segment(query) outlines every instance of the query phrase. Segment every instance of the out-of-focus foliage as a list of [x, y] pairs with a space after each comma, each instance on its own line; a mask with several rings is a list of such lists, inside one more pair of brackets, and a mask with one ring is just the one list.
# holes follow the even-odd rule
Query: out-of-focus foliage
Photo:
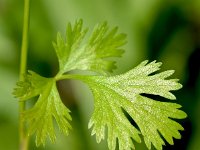
[[[200, 129], [199, 109], [200, 105], [200, 100], [199, 96], [200, 90], [199, 84], [200, 50], [200, 0], [194, 0], [187, 1], [181, 0], [170, 0], [166, 1], [154, 0], [78, 0], [61, 0], [59, 1], [47, 0], [41, 1], [31, 1], [30, 37], [28, 64], [28, 68], [36, 71], [45, 76], [54, 76], [58, 69], [58, 66], [55, 54], [53, 51], [52, 41], [55, 41], [57, 31], [64, 33], [67, 22], [72, 22], [78, 18], [82, 18], [88, 27], [94, 26], [98, 22], [108, 21], [112, 25], [118, 25], [120, 30], [128, 35], [128, 42], [125, 48], [126, 52], [123, 57], [118, 63], [118, 69], [114, 74], [118, 72], [124, 72], [136, 65], [140, 61], [146, 59], [154, 60], [156, 59], [163, 62], [163, 70], [172, 69], [176, 70], [175, 77], [181, 79], [180, 81], [183, 85], [183, 89], [175, 93], [179, 101], [188, 115], [188, 119], [183, 121], [183, 125], [185, 129], [182, 140], [175, 140], [175, 145], [173, 148], [167, 145], [165, 149], [180, 149], [195, 150], [200, 147], [199, 133]], [[0, 0], [0, 96], [0, 149], [5, 149], [10, 150], [17, 149], [18, 138], [17, 127], [17, 100], [11, 96], [12, 89], [18, 76], [19, 61], [21, 38], [23, 11], [23, 1], [15, 0]], [[49, 144], [46, 148], [37, 148], [50, 150], [56, 149], [61, 150], [66, 148], [70, 150], [99, 149], [107, 149], [103, 142], [97, 146], [94, 137], [90, 137], [90, 134], [87, 129], [87, 123], [92, 112], [92, 96], [88, 89], [82, 84], [78, 82], [63, 81], [67, 83], [59, 82], [58, 85], [59, 91], [64, 102], [68, 106], [72, 112], [73, 122], [72, 120], [73, 132], [68, 137], [58, 136], [59, 139], [56, 145]], [[141, 145], [136, 145], [136, 149], [146, 149]]]

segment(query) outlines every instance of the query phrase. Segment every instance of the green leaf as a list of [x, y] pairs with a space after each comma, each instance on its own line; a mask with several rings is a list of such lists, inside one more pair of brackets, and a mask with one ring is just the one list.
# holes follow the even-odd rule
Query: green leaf
[[[160, 69], [161, 63], [152, 62], [147, 64], [148, 61], [144, 61], [139, 65], [125, 74], [110, 77], [102, 76], [88, 76], [79, 78], [88, 84], [92, 91], [95, 98], [95, 103], [94, 112], [88, 126], [90, 129], [93, 125], [92, 134], [96, 134], [97, 143], [98, 142], [105, 138], [105, 128], [107, 125], [108, 139], [107, 138], [109, 150], [114, 150], [116, 146], [116, 141], [118, 138], [119, 148], [121, 150], [128, 150], [134, 147], [131, 138], [138, 142], [141, 141], [139, 135], [140, 131], [149, 150], [152, 143], [156, 149], [161, 150], [163, 145], [165, 144], [159, 133], [162, 135], [169, 144], [173, 144], [173, 137], [180, 140], [181, 136], [178, 130], [183, 130], [183, 127], [172, 119], [182, 119], [186, 117], [185, 113], [177, 108], [182, 107], [176, 103], [162, 102], [151, 99], [141, 95], [143, 93], [158, 95], [170, 99], [175, 99], [175, 96], [170, 91], [179, 89], [183, 86], [179, 83], [177, 83], [178, 79], [165, 79], [174, 73], [174, 71], [167, 71], [156, 74], [151, 74]], [[133, 126], [124, 113], [124, 111], [128, 113], [131, 118], [135, 121], [139, 128], [139, 131]]]
[[28, 71], [28, 73], [29, 74], [25, 75], [25, 81], [19, 81], [17, 82], [17, 86], [14, 90], [13, 95], [16, 97], [20, 98], [20, 100], [27, 100], [35, 96], [39, 95], [42, 91], [43, 90], [44, 90], [46, 85], [48, 84], [49, 80], [50, 79], [41, 76], [32, 71]]
[[24, 82], [20, 82], [17, 84], [19, 88], [16, 88], [14, 92], [15, 96], [21, 99], [22, 100], [26, 100], [35, 96], [39, 95], [39, 97], [37, 101], [34, 106], [30, 109], [27, 110], [22, 114], [24, 119], [28, 124], [28, 135], [31, 135], [35, 133], [36, 137], [36, 145], [38, 146], [42, 144], [45, 145], [45, 141], [49, 135], [51, 141], [55, 143], [56, 137], [54, 129], [54, 118], [57, 123], [59, 127], [59, 128], [63, 133], [68, 134], [69, 130], [70, 128], [71, 130], [71, 126], [68, 121], [72, 119], [69, 113], [70, 111], [65, 106], [62, 102], [58, 93], [55, 80], [52, 78], [46, 78], [42, 77], [35, 73], [29, 70], [29, 74], [25, 77], [25, 81]]
[[[106, 22], [103, 23], [96, 26], [93, 32], [89, 38], [85, 39], [85, 35], [88, 29], [83, 29], [83, 24], [82, 20], [80, 20], [75, 22], [75, 25], [73, 26], [69, 23], [67, 27], [66, 38], [67, 39], [63, 39], [61, 35], [58, 34], [56, 43], [53, 43], [59, 62], [59, 66], [60, 70], [59, 75], [72, 70], [87, 70], [97, 72], [102, 74], [106, 74], [108, 72], [112, 72], [113, 69], [116, 68], [115, 63], [112, 59], [107, 59], [114, 57], [120, 57], [124, 51], [120, 48], [126, 43], [125, 38], [126, 38], [125, 34], [117, 34], [117, 29], [116, 27], [110, 30]], [[85, 40], [83, 44], [82, 41]]]
[[[38, 96], [38, 99], [33, 107], [27, 110], [22, 113], [24, 121], [28, 123], [28, 135], [36, 134], [36, 145], [46, 144], [45, 143], [48, 136], [53, 143], [56, 139], [54, 126], [54, 122], [57, 122], [59, 129], [67, 135], [72, 126], [68, 123], [71, 119], [70, 112], [61, 101], [56, 85], [56, 81], [64, 79], [78, 79], [88, 84], [92, 91], [95, 99], [94, 111], [88, 125], [92, 130], [92, 135], [96, 134], [97, 143], [105, 138], [105, 131], [108, 131], [107, 142], [110, 150], [115, 150], [118, 139], [119, 146], [119, 150], [126, 150], [135, 149], [132, 139], [137, 142], [141, 142], [141, 138], [140, 134], [142, 134], [145, 142], [148, 149], [151, 149], [152, 145], [158, 150], [162, 150], [162, 146], [165, 145], [164, 138], [169, 144], [173, 144], [173, 138], [180, 139], [181, 137], [179, 130], [183, 130], [183, 127], [172, 119], [182, 119], [186, 117], [185, 113], [178, 108], [182, 107], [176, 103], [162, 102], [146, 97], [145, 94], [157, 95], [174, 101], [177, 98], [170, 92], [179, 89], [183, 86], [175, 79], [166, 79], [174, 73], [173, 69], [156, 74], [155, 72], [160, 69], [161, 63], [144, 61], [136, 67], [124, 74], [110, 77], [106, 75], [115, 68], [115, 62], [112, 57], [120, 57], [124, 51], [120, 48], [125, 44], [125, 34], [117, 34], [117, 27], [110, 30], [106, 22], [96, 26], [90, 36], [86, 39], [86, 34], [88, 29], [84, 29], [82, 19], [75, 22], [74, 27], [69, 23], [67, 27], [66, 37], [64, 38], [58, 34], [56, 43], [53, 43], [59, 63], [59, 73], [53, 78], [45, 78], [31, 71], [25, 76], [25, 80], [18, 82], [13, 94], [22, 101]], [[91, 71], [102, 74], [101, 76], [89, 76], [70, 74], [65, 73], [76, 69]], [[138, 125], [136, 127], [130, 122], [134, 121]]]

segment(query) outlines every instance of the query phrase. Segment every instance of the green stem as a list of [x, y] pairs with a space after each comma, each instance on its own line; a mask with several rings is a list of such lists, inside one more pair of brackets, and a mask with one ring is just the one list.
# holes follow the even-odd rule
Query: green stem
[[[84, 82], [85, 77], [84, 79], [84, 75], [70, 74], [66, 74], [64, 75], [60, 75], [55, 77], [56, 81], [61, 80], [68, 79], [72, 79], [83, 80]], [[85, 76], [87, 76], [86, 74]]]
[[[20, 68], [20, 76], [19, 74], [20, 81], [24, 81], [24, 74], [26, 73], [27, 59], [28, 40], [29, 24], [29, 14], [30, 4], [30, 0], [24, 0], [24, 16], [23, 27], [22, 44], [21, 51]], [[24, 112], [25, 108], [25, 102], [23, 101], [19, 101], [19, 139], [20, 145], [19, 149], [22, 150], [27, 150], [28, 148], [28, 137], [25, 130], [25, 125], [23, 121], [22, 113]]]

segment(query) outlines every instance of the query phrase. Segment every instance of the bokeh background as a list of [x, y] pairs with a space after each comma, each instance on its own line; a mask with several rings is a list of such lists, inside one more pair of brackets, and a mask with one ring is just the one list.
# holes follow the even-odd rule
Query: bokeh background
[[[49, 77], [55, 75], [58, 69], [57, 59], [53, 50], [52, 41], [55, 41], [57, 30], [64, 34], [67, 22], [73, 22], [81, 17], [84, 21], [85, 27], [92, 29], [95, 24], [107, 20], [110, 26], [118, 26], [120, 32], [126, 33], [128, 42], [124, 47], [127, 51], [124, 55], [117, 63], [118, 67], [113, 74], [117, 74], [122, 73], [132, 68], [145, 59], [151, 60], [157, 60], [163, 62], [162, 70], [172, 69], [176, 70], [173, 78], [179, 78], [184, 87], [180, 91], [174, 92], [177, 97], [177, 102], [183, 106], [183, 110], [188, 114], [188, 118], [184, 120], [178, 121], [184, 126], [185, 131], [181, 132], [182, 136], [182, 140], [175, 140], [175, 146], [166, 145], [163, 150], [200, 150], [200, 47], [200, 0], [101, 0], [31, 0], [30, 38], [29, 43], [28, 68], [37, 72], [44, 76]], [[16, 81], [18, 80], [23, 15], [23, 0], [0, 0], [0, 150], [18, 150], [18, 106], [17, 99], [14, 99], [11, 93]], [[58, 83], [58, 88], [64, 103], [71, 111], [73, 129], [68, 137], [58, 134], [56, 145], [48, 142], [46, 147], [35, 148], [34, 143], [34, 137], [31, 141], [30, 150], [107, 150], [106, 140], [97, 145], [94, 136], [90, 136], [91, 131], [86, 128], [93, 109], [93, 100], [92, 95], [87, 86], [77, 81], [63, 81]], [[141, 144], [136, 146], [136, 150], [146, 150], [145, 145]]]

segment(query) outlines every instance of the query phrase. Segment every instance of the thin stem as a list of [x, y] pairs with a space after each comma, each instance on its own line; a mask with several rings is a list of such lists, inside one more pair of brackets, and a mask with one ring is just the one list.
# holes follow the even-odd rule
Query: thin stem
[[23, 29], [22, 41], [21, 54], [20, 70], [20, 80], [23, 81], [24, 79], [24, 73], [26, 73], [27, 57], [28, 40], [29, 22], [29, 5], [30, 1], [28, 0], [24, 0], [25, 4], [24, 2], [24, 14]]
[[[30, 0], [24, 0], [24, 16], [23, 27], [22, 44], [21, 51], [20, 68], [20, 76], [19, 74], [20, 81], [24, 81], [24, 74], [26, 73], [27, 59], [28, 40], [29, 22], [29, 18]], [[22, 150], [27, 150], [28, 148], [28, 136], [26, 134], [25, 128], [25, 124], [24, 124], [22, 116], [22, 112], [24, 112], [25, 108], [25, 102], [23, 101], [19, 101], [19, 139], [20, 145], [19, 149]]]
[[[59, 81], [57, 80], [71, 79], [75, 79], [84, 81], [85, 77], [84, 79], [84, 75], [70, 74], [66, 74], [64, 75], [60, 75], [55, 77], [56, 80]], [[85, 76], [87, 76], [86, 74]]]

